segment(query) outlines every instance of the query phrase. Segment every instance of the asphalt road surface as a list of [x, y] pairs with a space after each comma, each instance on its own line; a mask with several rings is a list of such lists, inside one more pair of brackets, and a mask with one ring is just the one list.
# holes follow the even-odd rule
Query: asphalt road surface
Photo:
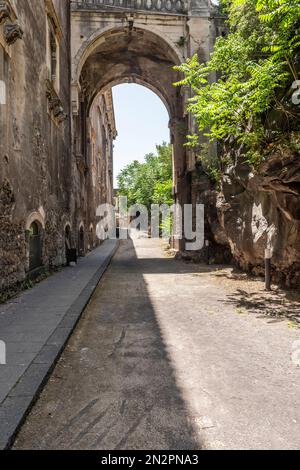
[[41, 396], [22, 429], [15, 444], [15, 449], [195, 449], [300, 449], [300, 371], [291, 360], [294, 342], [300, 338], [299, 328], [289, 328], [287, 321], [271, 323], [266, 319], [253, 315], [239, 314], [225, 287], [213, 274], [214, 269], [168, 258], [162, 250], [160, 241], [141, 239], [122, 243]]

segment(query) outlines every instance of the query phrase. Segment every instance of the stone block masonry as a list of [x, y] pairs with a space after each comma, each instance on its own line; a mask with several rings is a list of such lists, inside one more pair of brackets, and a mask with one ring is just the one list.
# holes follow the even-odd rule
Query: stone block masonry
[[205, 0], [162, 0], [108, 1], [14, 0], [1, 0], [0, 5], [0, 291], [11, 289], [39, 273], [66, 264], [69, 250], [76, 251], [80, 257], [100, 245], [96, 235], [96, 209], [99, 204], [113, 202], [113, 142], [117, 135], [111, 87], [121, 83], [138, 83], [151, 89], [162, 99], [170, 115], [170, 134], [174, 152], [174, 198], [180, 205], [190, 200], [190, 174], [195, 168], [195, 155], [185, 147], [186, 135], [193, 133], [193, 123], [185, 111], [190, 91], [173, 87], [173, 83], [180, 79], [180, 74], [173, 69], [196, 52], [203, 62], [209, 57], [216, 35], [219, 30], [212, 5]]
[[[73, 151], [72, 139], [71, 82], [71, 19], [70, 2], [57, 0], [4, 0], [0, 5], [0, 292], [15, 288], [29, 276], [35, 276], [42, 270], [48, 270], [65, 264], [67, 249], [75, 248], [80, 256], [99, 246], [96, 236], [96, 205], [103, 201], [107, 191], [111, 194], [113, 189], [104, 187], [98, 181], [98, 176], [102, 176], [107, 186], [112, 186], [112, 182], [106, 174], [112, 165], [107, 157], [102, 155], [101, 175], [93, 175], [92, 155]], [[107, 112], [106, 105], [113, 109], [107, 92], [102, 104], [101, 115], [102, 124], [101, 135], [96, 138], [104, 148], [112, 148], [112, 142], [115, 135], [113, 114]]]

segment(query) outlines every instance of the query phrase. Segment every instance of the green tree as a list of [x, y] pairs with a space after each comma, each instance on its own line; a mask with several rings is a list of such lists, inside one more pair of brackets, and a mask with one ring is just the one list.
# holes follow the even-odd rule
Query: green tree
[[[224, 165], [228, 164], [228, 157], [235, 164], [237, 157], [255, 164], [260, 162], [263, 148], [270, 136], [265, 127], [265, 115], [272, 109], [277, 108], [290, 115], [289, 105], [285, 106], [285, 92], [292, 81], [298, 78], [297, 69], [297, 57], [300, 41], [299, 31], [300, 19], [299, 0], [221, 0], [221, 9], [228, 17], [228, 35], [217, 39], [213, 53], [208, 63], [200, 64], [196, 55], [177, 68], [184, 74], [184, 79], [176, 85], [187, 85], [192, 87], [194, 95], [189, 104], [189, 110], [194, 116], [199, 129], [212, 141], [217, 141], [222, 149], [220, 153], [222, 157], [217, 161], [221, 172]], [[280, 135], [282, 129], [278, 128], [271, 133], [272, 140]], [[193, 136], [189, 136], [192, 146], [199, 141]]]
[[157, 154], [152, 153], [145, 156], [145, 162], [143, 163], [136, 161], [124, 168], [118, 177], [119, 195], [128, 197], [128, 205], [143, 204], [150, 210], [152, 204], [172, 203], [172, 147], [168, 144], [164, 143], [157, 146]]

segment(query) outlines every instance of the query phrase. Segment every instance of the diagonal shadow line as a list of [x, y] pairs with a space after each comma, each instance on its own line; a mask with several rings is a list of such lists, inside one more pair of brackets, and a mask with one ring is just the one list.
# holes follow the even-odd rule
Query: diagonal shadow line
[[[122, 243], [109, 269], [103, 278], [69, 344], [46, 387], [19, 435], [15, 448], [20, 449], [41, 449], [40, 436], [43, 435], [42, 449], [78, 449], [84, 446], [88, 449], [131, 449], [194, 450], [203, 448], [193, 424], [193, 417], [180, 386], [173, 363], [163, 337], [158, 318], [151, 301], [147, 285], [143, 276], [149, 267], [149, 262], [138, 258], [133, 241]], [[118, 291], [118, 276], [125, 268], [127, 273], [128, 291]], [[91, 362], [84, 363], [78, 360], [79, 353], [88, 345], [93, 358]], [[47, 404], [55, 397], [56, 401], [65, 405], [54, 411], [49, 420]], [[139, 282], [139, 295], [132, 304], [132, 296], [136, 288], [135, 283], [138, 276]], [[109, 309], [112, 299], [118, 298], [120, 309]], [[167, 264], [174, 261], [161, 259], [164, 272]], [[84, 401], [80, 393], [84, 389]], [[54, 376], [60, 376], [62, 380], [57, 380]], [[97, 381], [97, 391], [95, 387], [95, 376]], [[75, 379], [76, 387], [71, 387]], [[126, 401], [126, 406], [119, 406]]]

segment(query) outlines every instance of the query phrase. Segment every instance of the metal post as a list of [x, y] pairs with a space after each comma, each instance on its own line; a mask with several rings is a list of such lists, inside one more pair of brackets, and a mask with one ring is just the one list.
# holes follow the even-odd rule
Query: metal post
[[265, 288], [267, 291], [271, 291], [271, 257], [272, 257], [270, 249], [266, 249], [265, 252]]
[[209, 240], [207, 240], [205, 241], [206, 251], [207, 265], [211, 264], [210, 263], [210, 244]]

